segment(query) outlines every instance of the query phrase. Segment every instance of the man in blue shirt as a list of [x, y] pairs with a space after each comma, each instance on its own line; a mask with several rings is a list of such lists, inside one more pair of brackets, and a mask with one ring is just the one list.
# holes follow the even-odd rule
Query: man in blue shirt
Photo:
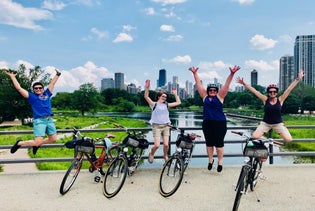
[[[33, 146], [33, 154], [35, 155], [39, 147], [43, 144], [55, 143], [57, 140], [57, 133], [55, 125], [52, 117], [53, 113], [51, 107], [51, 103], [50, 99], [56, 82], [61, 74], [59, 70], [55, 69], [56, 75], [52, 79], [46, 90], [44, 90], [43, 84], [39, 82], [35, 82], [32, 87], [33, 89], [33, 93], [28, 91], [21, 87], [19, 83], [16, 78], [16, 74], [6, 71], [6, 73], [11, 79], [15, 88], [23, 97], [27, 99], [31, 106], [33, 111], [33, 116], [34, 140], [25, 140], [27, 141], [18, 140], [13, 146], [9, 152], [14, 153], [22, 146]], [[46, 134], [47, 134], [47, 138], [44, 138]]]

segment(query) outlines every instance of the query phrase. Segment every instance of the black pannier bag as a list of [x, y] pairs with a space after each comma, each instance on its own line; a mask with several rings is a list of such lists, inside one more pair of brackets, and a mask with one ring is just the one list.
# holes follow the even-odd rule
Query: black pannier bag
[[183, 134], [179, 134], [176, 141], [176, 146], [184, 149], [192, 149], [193, 145], [193, 143], [188, 136]]
[[149, 146], [149, 144], [147, 140], [145, 139], [139, 139], [135, 136], [133, 135], [129, 135], [123, 140], [123, 144], [126, 144], [124, 145], [129, 146], [143, 149], [147, 149]]
[[257, 140], [252, 142], [253, 144], [253, 146], [245, 146], [243, 154], [246, 156], [250, 157], [261, 158], [267, 158], [269, 153], [268, 150], [268, 148], [261, 142], [257, 142]]
[[79, 152], [87, 153], [92, 154], [94, 153], [95, 147], [94, 142], [93, 144], [93, 139], [84, 137], [85, 138], [79, 139], [81, 140], [76, 141], [75, 146], [76, 151]]

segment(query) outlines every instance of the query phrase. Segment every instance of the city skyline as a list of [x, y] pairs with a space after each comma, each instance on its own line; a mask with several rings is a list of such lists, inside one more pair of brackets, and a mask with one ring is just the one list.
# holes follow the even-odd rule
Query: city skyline
[[[283, 0], [274, 1], [270, 0], [259, 1], [255, 0], [154, 0], [142, 1], [134, 0], [126, 1], [120, 0], [114, 1], [84, 0], [43, 0], [35, 1], [13, 0], [1, 0], [0, 5], [1, 10], [0, 17], [0, 68], [17, 69], [18, 65], [22, 63], [28, 68], [39, 66], [47, 72], [54, 74], [54, 68], [59, 68], [62, 74], [55, 88], [55, 93], [63, 91], [70, 92], [77, 90], [83, 83], [93, 83], [97, 88], [101, 87], [101, 78], [114, 78], [115, 72], [123, 72], [125, 83], [143, 87], [146, 79], [150, 79], [152, 89], [157, 86], [158, 73], [159, 69], [167, 69], [167, 81], [172, 81], [172, 76], [178, 76], [179, 87], [184, 88], [187, 80], [193, 82], [193, 77], [188, 68], [192, 66], [198, 66], [200, 77], [206, 85], [215, 78], [223, 85], [229, 72], [228, 68], [238, 64], [242, 69], [237, 72], [237, 76], [244, 77], [246, 81], [250, 82], [250, 74], [253, 69], [257, 70], [259, 74], [258, 83], [263, 86], [272, 83], [279, 83], [279, 64], [280, 58], [286, 55], [294, 55], [294, 43], [297, 36], [314, 34], [315, 16], [314, 10], [315, 2], [310, 0], [291, 1]], [[234, 79], [230, 86], [233, 90], [237, 85]]]

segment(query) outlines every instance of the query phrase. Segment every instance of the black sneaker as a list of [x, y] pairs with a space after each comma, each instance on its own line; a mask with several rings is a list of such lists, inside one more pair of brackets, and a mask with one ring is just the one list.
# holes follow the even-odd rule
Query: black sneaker
[[223, 168], [223, 166], [222, 165], [218, 165], [217, 170], [217, 172], [221, 172]]
[[18, 145], [19, 142], [23, 140], [17, 140], [15, 144], [14, 144], [10, 150], [10, 151], [12, 154], [16, 152], [21, 146]]
[[36, 155], [37, 152], [40, 147], [33, 146], [32, 150], [34, 155]]
[[212, 169], [214, 161], [214, 158], [212, 162], [213, 163], [208, 163], [208, 170], [210, 171]]

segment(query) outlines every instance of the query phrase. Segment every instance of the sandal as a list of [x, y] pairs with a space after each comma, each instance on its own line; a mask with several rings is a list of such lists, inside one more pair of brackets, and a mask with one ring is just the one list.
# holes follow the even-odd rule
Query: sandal
[[148, 161], [148, 162], [152, 164], [154, 160], [154, 156], [150, 153], [149, 152]]

